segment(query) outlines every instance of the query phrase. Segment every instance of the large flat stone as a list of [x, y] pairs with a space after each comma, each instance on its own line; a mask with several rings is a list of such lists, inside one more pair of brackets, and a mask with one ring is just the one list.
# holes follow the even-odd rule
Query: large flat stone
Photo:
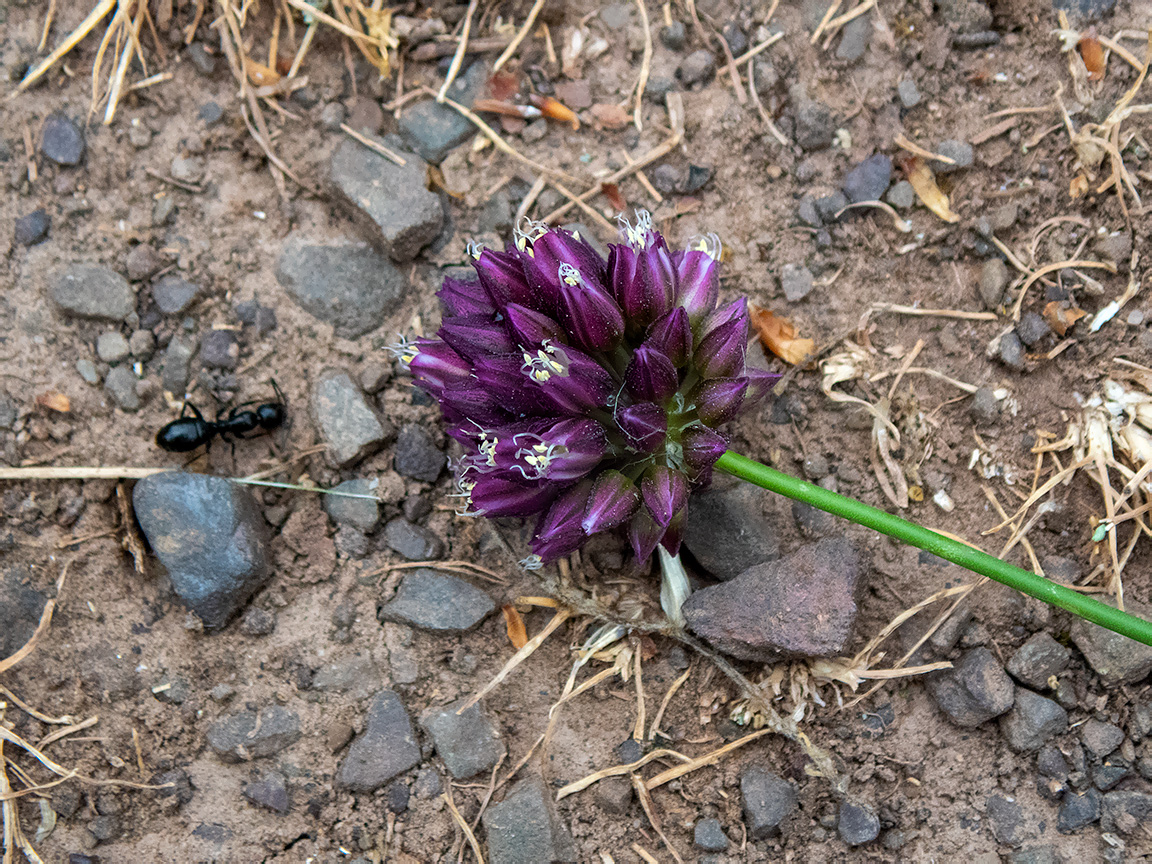
[[353, 741], [339, 770], [339, 785], [353, 792], [367, 793], [381, 787], [394, 777], [419, 764], [421, 755], [407, 711], [396, 692], [384, 690], [376, 694], [369, 708], [364, 732]]

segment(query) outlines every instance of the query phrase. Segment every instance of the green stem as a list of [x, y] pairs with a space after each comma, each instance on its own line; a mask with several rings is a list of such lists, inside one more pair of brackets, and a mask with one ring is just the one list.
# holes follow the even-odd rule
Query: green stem
[[873, 507], [788, 475], [728, 450], [718, 460], [714, 467], [761, 487], [842, 517], [926, 551], [1120, 634], [1147, 645], [1152, 645], [1152, 623], [1118, 610], [1099, 601], [1017, 567], [972, 547]]

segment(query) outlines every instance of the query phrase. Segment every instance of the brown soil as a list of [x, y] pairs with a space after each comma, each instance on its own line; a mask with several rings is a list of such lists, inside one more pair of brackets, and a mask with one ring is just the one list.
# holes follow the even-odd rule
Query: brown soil
[[[90, 849], [87, 826], [97, 809], [118, 808], [124, 834], [94, 850], [105, 861], [337, 861], [376, 850], [388, 824], [383, 797], [351, 795], [332, 782], [340, 758], [326, 744], [334, 723], [361, 724], [366, 701], [301, 689], [301, 672], [360, 653], [372, 657], [387, 685], [390, 648], [374, 615], [388, 551], [310, 571], [300, 556], [279, 553], [277, 573], [253, 602], [278, 616], [271, 636], [197, 632], [162, 576], [138, 577], [122, 547], [111, 484], [31, 482], [4, 486], [4, 529], [16, 536], [2, 566], [27, 566], [32, 587], [48, 591], [64, 561], [74, 561], [51, 631], [32, 658], [4, 676], [4, 685], [42, 712], [100, 718], [97, 726], [49, 747], [54, 758], [88, 776], [141, 782], [163, 769], [185, 768], [196, 791], [180, 808], [145, 791], [84, 791], [80, 809], [39, 846], [47, 862]], [[213, 446], [205, 471], [241, 476], [317, 443], [306, 406], [310, 384], [325, 367], [363, 368], [400, 332], [435, 329], [437, 268], [421, 258], [411, 269], [412, 287], [385, 327], [358, 340], [343, 340], [295, 306], [273, 276], [281, 241], [290, 229], [322, 240], [350, 230], [330, 202], [299, 194], [286, 208], [239, 118], [235, 83], [223, 65], [207, 79], [176, 51], [170, 82], [126, 97], [111, 127], [88, 126], [86, 163], [69, 172], [42, 162], [38, 181], [26, 183], [21, 135], [57, 108], [83, 118], [97, 39], [89, 37], [41, 87], [4, 103], [3, 137], [11, 151], [0, 208], [1, 383], [25, 417], [21, 433], [0, 432], [4, 460], [11, 464], [154, 466], [176, 463], [152, 444], [155, 430], [175, 415], [157, 394], [138, 413], [124, 413], [74, 371], [77, 358], [90, 357], [102, 325], [58, 318], [47, 299], [47, 276], [61, 265], [88, 260], [120, 269], [131, 244], [144, 240], [172, 250], [181, 272], [206, 288], [191, 314], [193, 330], [235, 323], [234, 302], [255, 297], [276, 309], [278, 328], [246, 346], [237, 401], [262, 398], [272, 376], [294, 408], [288, 430], [273, 437]], [[1077, 215], [1096, 229], [1125, 227], [1112, 192], [1068, 199], [1074, 156], [1060, 128], [1026, 151], [1021, 144], [1059, 115], [1024, 115], [1018, 130], [979, 145], [973, 167], [950, 178], [949, 192], [962, 221], [950, 227], [919, 207], [905, 236], [878, 212], [834, 227], [826, 248], [795, 217], [800, 197], [831, 193], [848, 167], [878, 150], [890, 153], [897, 124], [923, 145], [976, 136], [1002, 108], [1047, 105], [1068, 72], [1046, 3], [995, 3], [1002, 43], [976, 52], [950, 50], [931, 2], [881, 3], [894, 48], [877, 33], [865, 58], [849, 66], [809, 43], [798, 4], [782, 3], [773, 22], [789, 34], [764, 56], [842, 117], [851, 145], [799, 156], [778, 146], [728, 86], [723, 69], [705, 89], [684, 93], [688, 140], [669, 161], [713, 166], [715, 175], [685, 215], [662, 222], [673, 246], [698, 233], [717, 232], [727, 248], [725, 292], [790, 315], [801, 333], [823, 345], [849, 332], [876, 302], [980, 310], [976, 218], [1007, 201], [1020, 205], [1016, 223], [999, 238], [1022, 254], [1035, 227], [1052, 216]], [[703, 815], [716, 815], [736, 841], [741, 837], [739, 778], [743, 765], [758, 761], [800, 784], [800, 814], [781, 838], [735, 845], [717, 861], [991, 861], [1012, 851], [991, 836], [985, 806], [990, 795], [1013, 795], [1022, 806], [1024, 845], [1052, 845], [1068, 860], [1100, 860], [1107, 847], [1096, 825], [1068, 837], [1055, 832], [1056, 807], [1037, 795], [1035, 758], [1011, 753], [994, 725], [963, 731], [945, 721], [919, 682], [901, 679], [853, 710], [839, 710], [831, 687], [803, 721], [809, 736], [842, 760], [854, 796], [874, 806], [886, 832], [904, 832], [904, 848], [849, 849], [835, 834], [836, 800], [824, 780], [807, 777], [798, 745], [772, 736], [654, 793], [665, 831], [685, 860], [697, 860], [690, 827]], [[1027, 372], [1014, 372], [984, 354], [1004, 323], [877, 315], [870, 336], [882, 370], [923, 338], [919, 364], [975, 384], [1009, 389], [1012, 411], [981, 433], [982, 447], [1027, 487], [1034, 464], [1022, 438], [1038, 428], [1062, 434], [1076, 392], [1088, 395], [1116, 355], [1148, 360], [1127, 311], [1152, 309], [1140, 296], [1117, 319], [1050, 360], [1029, 359]], [[820, 392], [818, 372], [801, 371], [786, 390], [804, 409], [791, 425], [773, 425], [768, 407], [736, 428], [734, 448], [799, 474], [803, 457], [821, 453], [838, 468], [843, 492], [886, 507], [869, 460], [869, 437]], [[988, 484], [1011, 510], [1014, 490], [967, 469], [975, 430], [959, 391], [926, 376], [909, 376], [899, 393], [925, 413], [931, 452], [921, 471], [949, 475], [953, 512], [913, 503], [909, 517], [973, 540], [998, 521], [981, 488]], [[498, 615], [459, 639], [416, 632], [411, 646], [421, 677], [397, 688], [412, 715], [473, 692], [513, 653]], [[633, 687], [614, 681], [564, 707], [549, 752], [546, 775], [560, 785], [617, 762], [613, 748], [631, 734], [636, 708]], [[485, 702], [517, 761], [542, 731], [571, 666], [573, 630], [555, 636]], [[874, 561], [854, 649], [903, 608], [964, 577], [956, 568], [920, 565], [917, 553], [862, 531], [851, 532]], [[224, 712], [276, 702], [299, 714], [304, 737], [268, 765], [221, 764], [203, 742], [206, 728]], [[743, 733], [726, 720], [735, 689], [698, 657], [692, 677], [670, 706], [663, 727], [682, 751], [697, 755]], [[602, 810], [590, 789], [559, 804], [584, 861], [638, 862], [632, 842], [670, 861], [636, 803], [624, 817]], [[661, 140], [664, 110], [646, 102], [646, 132], [552, 129], [542, 142], [519, 146], [533, 158], [585, 176]], [[988, 646], [1004, 659], [1037, 628], [1065, 635], [1069, 619], [995, 585], [978, 590], [973, 607]], [[388, 861], [447, 861], [460, 838], [442, 801], [416, 798], [396, 823]], [[500, 550], [477, 551], [484, 529], [439, 507], [427, 524], [448, 541], [450, 558], [469, 558], [507, 575], [507, 586], [488, 586], [502, 603], [536, 585]], [[468, 198], [451, 206], [456, 232], [438, 261], [461, 260], [488, 189], [520, 166], [488, 149], [459, 167]], [[227, 120], [208, 135], [208, 195], [172, 189], [145, 171], [166, 172], [208, 99], [224, 107]], [[279, 154], [303, 176], [319, 178], [338, 136], [323, 131], [313, 111], [292, 107], [302, 121], [275, 121]], [[1090, 560], [1089, 517], [1100, 510], [1099, 495], [1086, 479], [1067, 490], [1073, 532], [1034, 531], [1036, 552]], [[1122, 723], [1143, 686], [1106, 690], [1077, 653], [1067, 673], [1081, 699], [1072, 723], [1094, 716]], [[586, 69], [596, 102], [620, 101], [636, 75], [626, 31], [603, 29], [610, 51]], [[14, 76], [35, 56], [45, 3], [7, 7], [0, 58]], [[340, 44], [323, 28], [305, 68], [315, 91], [336, 100], [350, 97]], [[306, 516], [309, 559], [331, 557], [331, 526], [314, 499], [271, 491], [262, 498]], [[240, 789], [267, 766], [289, 777], [293, 807], [284, 817], [247, 804]], [[657, 640], [644, 677], [649, 719], [676, 676], [674, 643]], [[32, 248], [10, 246], [15, 218], [41, 205], [54, 213], [50, 239]], [[394, 419], [437, 424], [435, 409], [415, 404], [404, 380], [393, 379], [381, 402]], [[777, 277], [788, 263], [806, 263], [823, 284], [799, 304], [786, 304]], [[321, 485], [390, 470], [387, 450], [342, 475], [315, 457], [300, 464]], [[1147, 601], [1152, 591], [1149, 551], [1139, 548], [1125, 572], [1127, 596]], [[760, 23], [765, 9], [721, 1], [700, 8], [714, 22]], [[1134, 80], [1133, 70], [1113, 56], [1099, 99], [1109, 107]], [[1070, 257], [1079, 240], [1069, 224], [1036, 253], [1038, 264]], [[1102, 30], [1145, 26], [1149, 4], [1124, 0]], [[907, 75], [916, 79], [924, 101], [901, 120], [894, 86]], [[483, 780], [454, 790], [465, 819], [474, 816], [488, 788]], [[334, 642], [333, 612], [345, 602], [357, 609], [350, 643]], [[56, 525], [55, 506], [81, 493], [89, 505], [70, 529]], [[150, 228], [154, 198], [176, 195], [177, 215], [166, 229]], [[7, 717], [23, 737], [37, 741], [51, 729], [10, 706]], [[179, 677], [190, 685], [182, 705], [161, 702], [150, 688]], [[804, 543], [783, 500], [777, 508], [784, 552]], [[70, 414], [48, 414], [32, 401], [49, 390], [69, 395]], [[65, 3], [53, 32], [70, 31], [89, 5]], [[885, 734], [873, 739], [866, 723], [886, 705], [895, 717]], [[1126, 836], [1128, 861], [1152, 852], [1147, 832]], [[439, 80], [432, 66], [408, 66], [406, 87]], [[127, 140], [136, 120], [156, 133], [142, 151]], [[248, 30], [266, 35], [273, 3], [264, 3]], [[655, 207], [634, 179], [621, 189], [632, 203]], [[36, 805], [24, 799], [19, 808], [27, 831], [40, 820]], [[569, 25], [596, 7], [582, 0], [562, 12]], [[208, 696], [222, 682], [237, 689], [227, 706]], [[1147, 228], [1136, 219], [1135, 248], [1149, 255]], [[370, 69], [357, 57], [361, 93], [372, 93]], [[1121, 292], [1126, 277], [1103, 276], [1108, 297]], [[539, 610], [526, 616], [530, 634], [548, 618]], [[444, 480], [432, 492], [437, 506], [447, 502]], [[805, 159], [813, 180], [795, 179]]]

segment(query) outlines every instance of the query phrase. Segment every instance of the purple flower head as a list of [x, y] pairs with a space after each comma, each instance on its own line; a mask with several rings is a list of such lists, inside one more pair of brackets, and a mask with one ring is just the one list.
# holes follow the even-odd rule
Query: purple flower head
[[626, 535], [638, 559], [647, 559], [659, 544], [674, 554], [679, 548], [690, 490], [705, 485], [729, 440], [716, 429], [761, 400], [780, 376], [745, 367], [749, 320], [743, 299], [719, 307], [719, 244], [713, 236], [695, 243], [685, 252], [671, 252], [645, 212], [632, 224], [622, 221], [621, 244], [610, 246], [608, 262], [579, 234], [531, 222], [516, 231], [515, 242], [503, 251], [470, 248], [478, 282], [447, 277], [439, 293], [444, 316], [436, 339], [420, 338], [394, 349], [418, 385], [441, 403], [451, 436], [464, 450], [454, 467], [461, 514], [522, 517], [538, 515], [529, 567], [573, 553], [593, 534], [616, 530]]

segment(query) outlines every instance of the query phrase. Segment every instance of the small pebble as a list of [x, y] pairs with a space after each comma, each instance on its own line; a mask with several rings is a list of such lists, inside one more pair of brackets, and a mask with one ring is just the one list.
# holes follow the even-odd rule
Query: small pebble
[[1004, 291], [1007, 285], [1009, 276], [1005, 262], [999, 258], [991, 258], [986, 260], [982, 268], [979, 284], [980, 293], [986, 308], [996, 310], [1003, 301]]
[[899, 210], [905, 210], [910, 208], [915, 204], [916, 198], [915, 191], [909, 182], [905, 180], [901, 180], [892, 186], [885, 195], [885, 200], [894, 207]]
[[87, 358], [82, 358], [76, 361], [75, 367], [78, 373], [87, 383], [94, 386], [99, 384], [101, 379], [99, 372], [93, 361]]
[[151, 246], [145, 242], [134, 247], [126, 257], [126, 269], [129, 281], [135, 282], [144, 280], [152, 276], [164, 266], [167, 261]]
[[814, 286], [813, 274], [803, 265], [787, 264], [782, 267], [780, 281], [785, 297], [789, 302], [798, 302], [806, 297], [812, 290]]
[[735, 21], [729, 21], [723, 25], [722, 34], [733, 56], [738, 57], [748, 50], [749, 45], [747, 36]]
[[37, 245], [47, 238], [50, 226], [50, 218], [45, 210], [41, 208], [20, 217], [16, 220], [14, 228], [14, 240], [18, 245], [29, 246]]
[[234, 331], [213, 329], [205, 332], [202, 336], [200, 350], [200, 360], [205, 367], [231, 370], [236, 368], [239, 362], [239, 348]]
[[546, 137], [548, 133], [548, 124], [546, 120], [541, 117], [527, 124], [521, 132], [521, 136], [523, 140], [529, 143], [534, 143], [539, 141]]
[[673, 21], [672, 24], [663, 27], [660, 31], [660, 40], [668, 49], [675, 52], [679, 52], [685, 47], [687, 34], [685, 23], [678, 21]]
[[114, 365], [128, 358], [130, 351], [129, 343], [119, 331], [109, 331], [100, 335], [97, 340], [97, 355], [101, 361]]
[[48, 116], [43, 124], [40, 151], [47, 158], [60, 165], [71, 166], [79, 164], [84, 155], [85, 143], [81, 130], [67, 117], [59, 113], [53, 113]]
[[191, 184], [198, 183], [205, 175], [205, 164], [203, 159], [197, 156], [179, 156], [172, 160], [170, 168], [171, 177], [175, 180]]
[[932, 169], [938, 174], [946, 174], [972, 166], [974, 153], [972, 146], [966, 142], [950, 139], [941, 142], [935, 149], [936, 154], [948, 157], [954, 160], [953, 164], [933, 160], [929, 163]]
[[919, 104], [921, 100], [921, 95], [914, 80], [910, 79], [904, 79], [898, 84], [897, 93], [904, 108], [909, 109]]
[[152, 137], [152, 131], [138, 120], [134, 120], [129, 127], [128, 135], [129, 141], [135, 149], [144, 149], [151, 143]]
[[188, 46], [186, 52], [189, 59], [200, 74], [207, 77], [212, 75], [215, 70], [215, 59], [205, 48], [201, 43], [196, 42]]
[[716, 68], [715, 57], [711, 52], [704, 49], [700, 49], [687, 56], [677, 69], [677, 76], [684, 87], [689, 88], [694, 85], [707, 83], [713, 77]]
[[198, 113], [198, 118], [208, 126], [214, 125], [222, 119], [223, 115], [223, 110], [219, 104], [213, 101], [209, 101], [200, 106]]
[[1052, 332], [1048, 324], [1042, 316], [1033, 311], [1027, 311], [1016, 326], [1016, 332], [1025, 345], [1031, 347], [1037, 344]]
[[992, 389], [988, 387], [980, 387], [973, 396], [972, 401], [969, 407], [969, 415], [976, 424], [985, 426], [994, 423], [999, 419], [1001, 406]]
[[119, 407], [126, 411], [135, 411], [139, 409], [141, 402], [136, 387], [137, 379], [130, 366], [120, 365], [112, 369], [108, 374], [105, 380], [105, 388]]

